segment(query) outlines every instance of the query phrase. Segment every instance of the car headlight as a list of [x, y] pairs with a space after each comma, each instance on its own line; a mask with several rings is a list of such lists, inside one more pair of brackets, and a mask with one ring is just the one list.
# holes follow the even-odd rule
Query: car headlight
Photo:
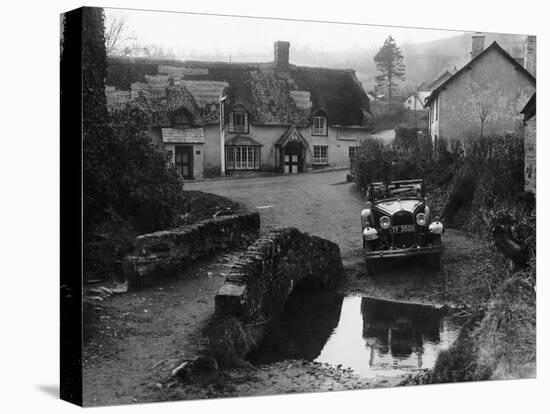
[[426, 215], [423, 213], [418, 213], [416, 217], [416, 223], [420, 226], [424, 226], [426, 223]]
[[382, 229], [388, 229], [390, 226], [390, 218], [386, 216], [384, 216], [380, 218], [380, 225]]

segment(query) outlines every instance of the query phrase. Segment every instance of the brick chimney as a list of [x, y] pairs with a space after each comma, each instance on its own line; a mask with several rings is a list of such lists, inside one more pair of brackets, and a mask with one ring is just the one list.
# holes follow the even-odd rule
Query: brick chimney
[[525, 69], [535, 77], [536, 77], [536, 36], [527, 36], [524, 47], [524, 65]]
[[289, 72], [289, 53], [290, 43], [286, 41], [275, 41], [274, 44], [274, 59], [275, 67], [276, 71], [281, 72]]
[[472, 36], [472, 42], [471, 59], [473, 59], [479, 55], [484, 49], [485, 36], [478, 32]]

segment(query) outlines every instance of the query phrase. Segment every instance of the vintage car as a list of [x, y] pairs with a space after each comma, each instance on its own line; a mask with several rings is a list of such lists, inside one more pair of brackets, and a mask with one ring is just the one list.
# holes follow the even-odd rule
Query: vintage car
[[363, 248], [366, 257], [367, 271], [371, 274], [376, 273], [382, 261], [391, 258], [417, 256], [424, 255], [432, 267], [439, 269], [442, 251], [441, 235], [444, 231], [442, 223], [438, 221], [431, 221], [430, 212], [425, 200], [425, 190], [423, 180], [404, 180], [402, 181], [392, 181], [387, 183], [377, 182], [370, 184], [367, 191], [367, 206], [361, 213]]

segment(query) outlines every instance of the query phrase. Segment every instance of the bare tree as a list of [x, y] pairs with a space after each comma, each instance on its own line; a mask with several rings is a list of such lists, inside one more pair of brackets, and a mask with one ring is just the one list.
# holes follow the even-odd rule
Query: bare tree
[[105, 42], [107, 55], [112, 55], [127, 56], [139, 54], [142, 48], [137, 41], [137, 36], [128, 29], [124, 15], [118, 18], [108, 14], [106, 21], [105, 30]]
[[176, 57], [172, 49], [169, 48], [165, 50], [161, 45], [149, 44], [149, 45], [142, 47], [140, 51], [140, 56], [148, 57], [153, 58], [171, 58], [171, 59]]
[[484, 128], [488, 117], [490, 114], [490, 106], [488, 103], [484, 102], [478, 102], [479, 112], [479, 116], [481, 123], [480, 133], [480, 137], [483, 137]]
[[148, 45], [142, 45], [135, 34], [129, 29], [124, 16], [118, 18], [111, 15], [106, 18], [105, 29], [105, 45], [108, 56], [130, 56], [156, 58], [176, 58], [172, 49], [165, 50], [161, 45], [150, 44]]

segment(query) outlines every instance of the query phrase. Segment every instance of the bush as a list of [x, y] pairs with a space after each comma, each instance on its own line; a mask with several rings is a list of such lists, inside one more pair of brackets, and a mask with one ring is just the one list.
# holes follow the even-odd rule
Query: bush
[[422, 134], [418, 135], [415, 128], [404, 126], [397, 126], [394, 144], [391, 148], [384, 147], [383, 143], [374, 139], [364, 140], [353, 161], [353, 169], [358, 190], [364, 192], [370, 182], [424, 178], [429, 192], [439, 189], [448, 192], [442, 211], [442, 218], [448, 225], [474, 230], [484, 226], [496, 211], [504, 209], [513, 209], [513, 214], [518, 220], [529, 216], [530, 212], [516, 204], [516, 195], [522, 193], [524, 184], [524, 165], [523, 138], [512, 135], [470, 138], [464, 143], [440, 139], [435, 149], [437, 155], [433, 158], [431, 142]]
[[419, 145], [417, 137], [417, 128], [401, 124], [395, 127], [395, 138], [393, 144], [394, 147], [404, 150], [410, 150], [414, 151], [419, 149]]
[[463, 146], [462, 152], [454, 147], [452, 153], [458, 155], [458, 167], [450, 190], [448, 199], [442, 213], [444, 219], [450, 225], [463, 228], [470, 231], [488, 230], [489, 219], [497, 210], [511, 208], [515, 203], [516, 195], [523, 192], [524, 182], [524, 165], [523, 138], [513, 135], [469, 138]]
[[173, 167], [169, 164], [165, 154], [151, 143], [147, 133], [150, 123], [150, 114], [138, 104], [129, 104], [124, 108], [111, 113], [109, 128], [106, 133], [108, 137], [100, 142], [86, 142], [86, 150], [84, 156], [87, 163], [85, 173], [88, 183], [85, 194], [85, 228], [92, 233], [97, 224], [117, 218], [127, 221], [139, 232], [149, 232], [174, 225], [184, 199], [182, 194], [183, 182]]
[[156, 146], [150, 142], [147, 132], [151, 122], [151, 116], [146, 107], [135, 102], [111, 113], [111, 125], [115, 142], [113, 149], [118, 162], [114, 171], [117, 175], [112, 183], [114, 193], [111, 202], [115, 211], [124, 218], [130, 221], [137, 231], [141, 233], [154, 231], [175, 225], [185, 199], [183, 193], [183, 181], [175, 169], [169, 162], [166, 154]]
[[86, 141], [85, 162], [85, 175], [88, 184], [84, 193], [85, 211], [84, 216], [85, 224], [84, 243], [86, 278], [94, 277], [103, 278], [107, 276], [116, 277], [121, 258], [131, 250], [133, 239], [137, 234], [155, 231], [174, 226], [178, 223], [185, 197], [183, 193], [183, 181], [175, 169], [168, 161], [164, 152], [151, 143], [147, 133], [152, 118], [146, 107], [134, 103], [113, 112], [108, 117], [109, 123], [101, 139], [91, 139]]
[[364, 192], [368, 186], [370, 182], [380, 180], [387, 180], [390, 176], [392, 167], [391, 158], [391, 153], [384, 147], [384, 143], [380, 140], [374, 139], [368, 139], [363, 141], [352, 162], [355, 173], [355, 180], [358, 190]]
[[[416, 132], [412, 135], [408, 130], [403, 136], [403, 130], [395, 131], [400, 134], [402, 145], [394, 145], [390, 148], [385, 147], [381, 141], [372, 138], [364, 141], [353, 160], [353, 169], [355, 173], [355, 179], [358, 190], [364, 192], [371, 181], [382, 181], [414, 179], [424, 178], [427, 185], [433, 187], [441, 181], [441, 177], [449, 177], [450, 171], [455, 165], [450, 162], [442, 162], [432, 157], [431, 145], [427, 145], [425, 135], [417, 136]], [[452, 157], [444, 157], [447, 161]]]

